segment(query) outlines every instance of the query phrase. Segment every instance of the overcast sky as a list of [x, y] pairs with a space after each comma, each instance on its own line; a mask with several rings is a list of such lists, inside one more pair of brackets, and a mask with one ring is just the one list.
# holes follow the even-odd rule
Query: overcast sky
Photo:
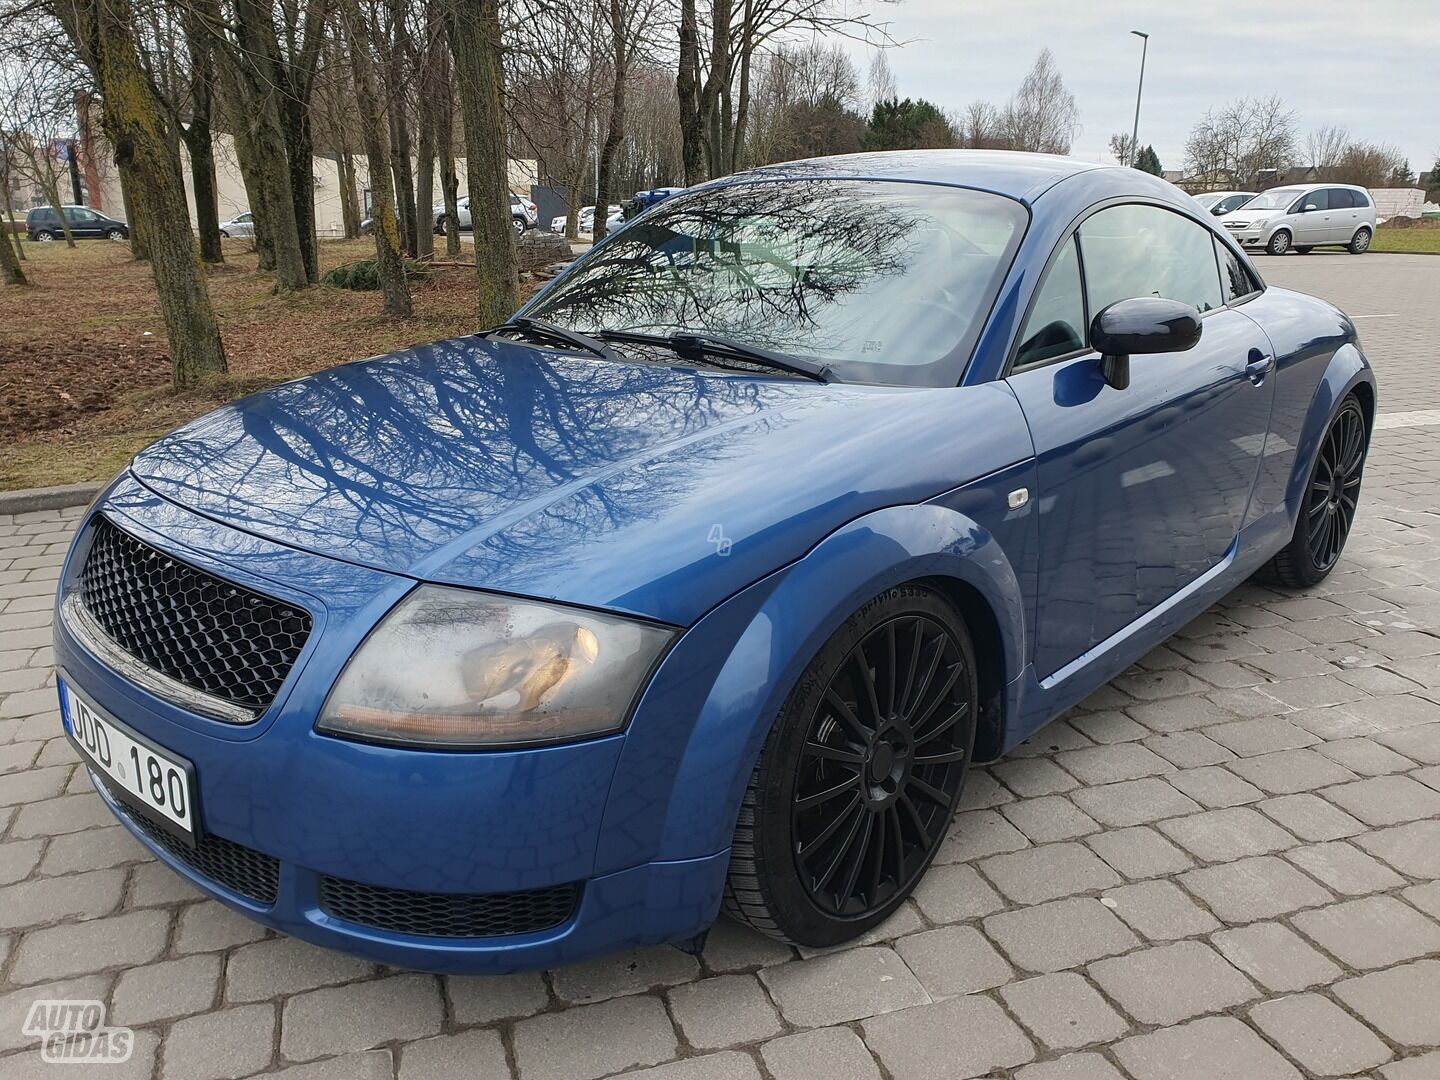
[[[900, 96], [921, 96], [953, 110], [978, 97], [1002, 104], [1012, 93], [1042, 47], [1050, 46], [1079, 108], [1082, 127], [1071, 152], [1090, 160], [1109, 160], [1110, 134], [1131, 131], [1141, 47], [1131, 28], [1150, 32], [1138, 142], [1153, 144], [1165, 168], [1181, 168], [1186, 135], [1206, 109], [1241, 96], [1282, 95], [1298, 113], [1301, 147], [1305, 133], [1328, 122], [1346, 125], [1354, 137], [1398, 145], [1417, 173], [1432, 166], [1440, 143], [1440, 0], [1101, 0], [904, 0], [867, 8], [890, 21], [893, 37], [906, 43], [888, 54]], [[870, 53], [857, 46], [855, 56], [863, 77]]]

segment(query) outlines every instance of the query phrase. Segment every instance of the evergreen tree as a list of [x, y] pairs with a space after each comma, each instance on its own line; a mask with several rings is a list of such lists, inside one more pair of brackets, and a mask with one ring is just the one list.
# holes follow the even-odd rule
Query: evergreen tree
[[1135, 167], [1141, 171], [1157, 176], [1162, 175], [1162, 165], [1152, 145], [1147, 145], [1138, 154]]
[[861, 141], [864, 150], [885, 150], [947, 147], [955, 144], [954, 133], [947, 119], [937, 106], [922, 99], [890, 99], [876, 102]]

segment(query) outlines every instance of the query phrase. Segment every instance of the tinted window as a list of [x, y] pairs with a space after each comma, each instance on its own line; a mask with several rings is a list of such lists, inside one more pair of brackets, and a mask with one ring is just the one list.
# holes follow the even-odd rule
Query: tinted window
[[1242, 194], [1230, 196], [1219, 204], [1222, 213], [1227, 213], [1241, 207], [1249, 200], [1250, 196]]
[[1349, 189], [1349, 195], [1353, 201], [1352, 206], [1360, 208], [1368, 208], [1371, 204], [1368, 194], [1364, 191]]
[[1215, 243], [1220, 266], [1224, 298], [1227, 303], [1256, 291], [1256, 287], [1252, 278], [1237, 255], [1232, 252], [1216, 238]]
[[1082, 223], [1079, 233], [1090, 312], [1098, 313], [1110, 304], [1133, 297], [1157, 296], [1189, 303], [1203, 313], [1223, 303], [1212, 233], [1177, 213], [1146, 205], [1119, 205], [1098, 212]]
[[97, 215], [91, 210], [79, 208], [70, 208], [65, 211], [67, 219], [73, 223], [87, 223], [92, 222], [97, 219]]
[[1084, 303], [1076, 241], [1072, 236], [1052, 263], [1038, 292], [1022, 332], [1015, 362], [1017, 367], [1041, 362], [1082, 348], [1086, 337]]
[[672, 197], [637, 218], [602, 247], [593, 250], [526, 312], [584, 332], [627, 330], [650, 334], [722, 334], [750, 344], [825, 361], [845, 380], [927, 386], [956, 385], [1025, 228], [1026, 210], [1012, 199], [973, 190], [897, 182], [807, 179], [732, 184]]
[[1301, 211], [1310, 212], [1312, 208], [1317, 211], [1323, 211], [1329, 209], [1330, 205], [1329, 198], [1329, 192], [1326, 188], [1305, 193], [1299, 201], [1299, 207]]

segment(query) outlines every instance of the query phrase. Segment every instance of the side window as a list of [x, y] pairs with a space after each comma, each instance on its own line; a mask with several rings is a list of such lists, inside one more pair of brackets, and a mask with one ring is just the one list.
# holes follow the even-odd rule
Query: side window
[[1149, 205], [1119, 205], [1097, 212], [1080, 226], [1079, 235], [1084, 263], [1084, 274], [1090, 312], [1097, 313], [1119, 300], [1144, 296], [1157, 296], [1185, 302], [1204, 312], [1224, 304], [1212, 233], [1178, 213]]
[[1367, 208], [1372, 205], [1367, 193], [1359, 190], [1350, 189], [1349, 194], [1351, 198], [1353, 206], [1359, 208]]
[[67, 219], [73, 223], [86, 223], [94, 221], [97, 216], [90, 210], [78, 208], [70, 208], [65, 211]]
[[1081, 349], [1086, 336], [1084, 306], [1076, 241], [1073, 235], [1051, 265], [1038, 292], [1021, 334], [1021, 343], [1016, 355], [1015, 366], [1021, 367], [1041, 362]]
[[1300, 201], [1300, 207], [1302, 211], [1307, 211], [1312, 207], [1317, 211], [1324, 211], [1330, 208], [1328, 189], [1317, 189], [1303, 195]]
[[1221, 269], [1222, 284], [1225, 302], [1230, 302], [1255, 292], [1256, 288], [1253, 280], [1240, 259], [1217, 239], [1215, 241], [1216, 251]]

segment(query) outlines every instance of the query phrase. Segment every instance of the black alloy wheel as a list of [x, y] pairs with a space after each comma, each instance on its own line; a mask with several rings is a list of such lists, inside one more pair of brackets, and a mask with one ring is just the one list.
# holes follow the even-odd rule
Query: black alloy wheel
[[857, 612], [818, 653], [783, 710], [751, 781], [733, 849], [727, 911], [774, 937], [820, 947], [852, 938], [889, 915], [915, 887], [943, 840], [961, 792], [974, 738], [978, 701], [974, 653], [963, 620], [938, 593], [914, 583], [891, 590]]
[[1368, 425], [1365, 413], [1353, 393], [1342, 402], [1322, 441], [1305, 490], [1305, 495], [1291, 541], [1269, 564], [1270, 577], [1288, 587], [1301, 588], [1316, 584], [1331, 572], [1339, 560], [1356, 515], [1368, 442]]

